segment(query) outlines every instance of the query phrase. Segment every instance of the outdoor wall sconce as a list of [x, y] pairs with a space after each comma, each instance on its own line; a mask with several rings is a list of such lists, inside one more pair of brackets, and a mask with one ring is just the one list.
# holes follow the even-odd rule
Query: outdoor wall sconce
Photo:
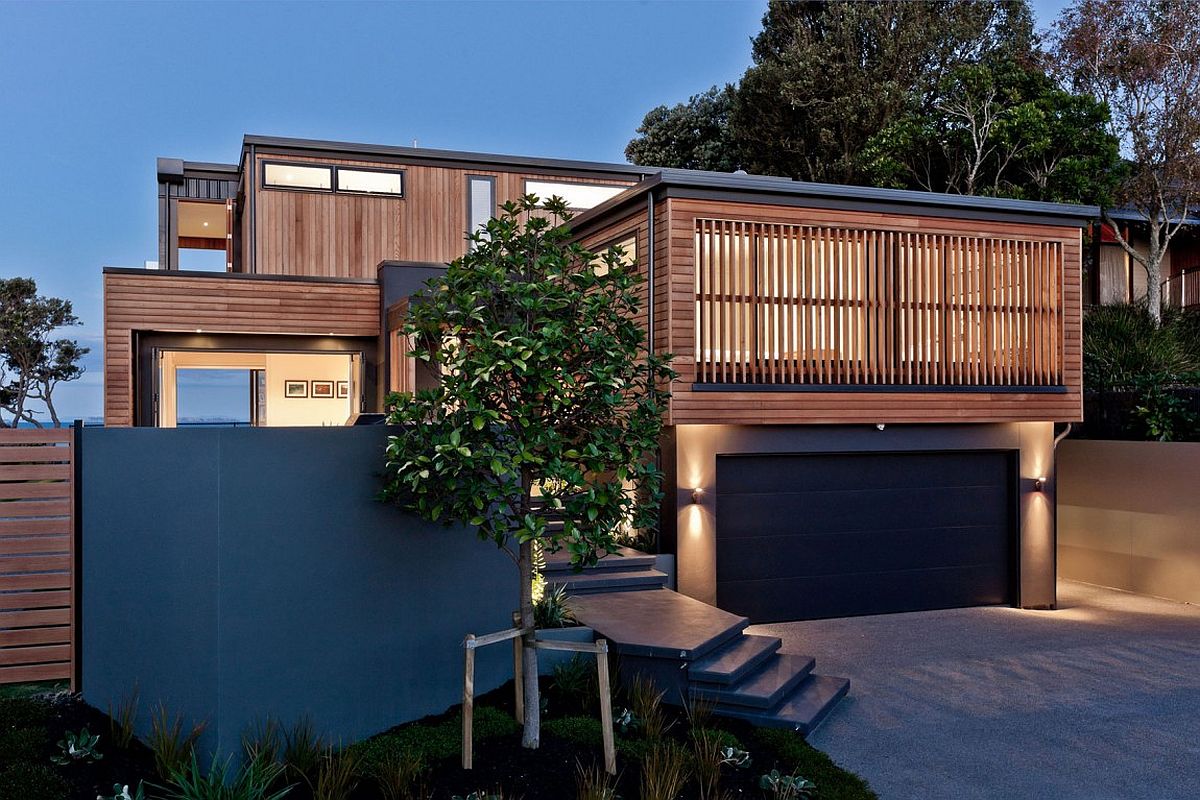
[[703, 500], [704, 491], [701, 487], [697, 487], [692, 489], [691, 498], [693, 504], [701, 504]]
[[1034, 490], [1039, 492], [1043, 490], [1047, 481], [1048, 480], [1046, 476], [1040, 476], [1035, 478], [1033, 482], [1033, 486]]
[[883, 423], [877, 423], [875, 426], [877, 430], [881, 431], [885, 430], [887, 424]]

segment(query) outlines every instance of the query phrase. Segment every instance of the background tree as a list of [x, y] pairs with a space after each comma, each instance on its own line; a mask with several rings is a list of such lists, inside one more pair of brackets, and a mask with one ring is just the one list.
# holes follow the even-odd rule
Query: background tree
[[[389, 397], [389, 422], [405, 429], [388, 440], [386, 496], [429, 520], [476, 526], [479, 536], [500, 546], [518, 566], [522, 626], [534, 626], [532, 591], [535, 548], [566, 549], [577, 566], [596, 562], [598, 554], [616, 551], [614, 535], [623, 525], [653, 526], [661, 493], [661, 475], [654, 460], [667, 393], [659, 387], [672, 376], [665, 357], [646, 353], [646, 334], [638, 323], [640, 278], [622, 263], [618, 248], [597, 256], [570, 242], [565, 203], [556, 197], [541, 204], [531, 195], [510, 204], [472, 239], [473, 247], [413, 301], [404, 331], [417, 343], [414, 354], [441, 374], [438, 388]], [[525, 636], [523, 666], [525, 699], [524, 746], [537, 748], [539, 737], [538, 663], [531, 634]]]
[[[37, 414], [48, 413], [53, 425], [58, 426], [60, 421], [53, 402], [53, 392], [60, 383], [77, 379], [85, 372], [79, 361], [90, 350], [69, 338], [52, 338], [59, 329], [80, 324], [70, 301], [38, 295], [35, 281], [30, 278], [0, 279], [0, 410], [10, 415], [6, 421], [0, 413], [0, 424], [15, 427], [24, 422], [43, 428]], [[36, 408], [38, 403], [44, 406], [45, 413]]]
[[867, 177], [876, 185], [929, 191], [1011, 197], [1060, 202], [1103, 202], [1110, 200], [1120, 166], [1118, 142], [1108, 131], [1108, 107], [1092, 97], [1065, 92], [1041, 70], [1010, 60], [991, 65], [973, 64], [957, 67], [946, 76], [929, 110], [908, 113], [869, 139], [861, 157]]
[[[1147, 300], [1154, 322], [1161, 323], [1161, 264], [1170, 242], [1179, 231], [1195, 205], [1200, 184], [1200, 3], [1171, 0], [1081, 0], [1064, 11], [1056, 26], [1052, 55], [1063, 76], [1076, 90], [1087, 92], [1110, 106], [1112, 134], [1119, 140], [1128, 165], [1111, 205], [1102, 212], [1121, 246], [1147, 273]], [[1135, 249], [1112, 219], [1111, 208], [1134, 209], [1146, 226], [1148, 241], [1146, 251]]]
[[637, 130], [638, 136], [627, 145], [625, 155], [631, 163], [654, 166], [667, 166], [677, 168], [731, 172], [740, 168], [740, 159], [727, 121], [734, 101], [734, 88], [728, 85], [723, 88], [712, 87], [705, 93], [691, 97], [688, 102], [671, 107], [659, 106], [648, 113]]

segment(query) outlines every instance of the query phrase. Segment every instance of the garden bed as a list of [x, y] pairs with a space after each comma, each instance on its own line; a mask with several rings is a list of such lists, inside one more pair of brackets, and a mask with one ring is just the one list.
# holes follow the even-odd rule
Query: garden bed
[[[474, 770], [461, 769], [461, 718], [459, 709], [397, 727], [338, 751], [321, 742], [306, 721], [289, 727], [267, 721], [246, 736], [250, 749], [262, 753], [272, 791], [292, 785], [285, 797], [305, 800], [316, 797], [334, 800], [484, 800], [535, 800], [671, 798], [677, 800], [816, 797], [822, 800], [863, 800], [876, 797], [861, 779], [841, 769], [791, 731], [755, 729], [747, 724], [709, 716], [703, 707], [687, 711], [659, 703], [645, 685], [619, 689], [613, 702], [627, 724], [617, 726], [617, 778], [604, 778], [600, 726], [594, 710], [595, 691], [583, 670], [566, 666], [545, 680], [541, 746], [536, 752], [520, 747], [520, 728], [513, 716], [512, 684], [476, 699]], [[139, 782], [145, 781], [146, 797], [209, 797], [202, 793], [180, 794], [168, 788], [172, 780], [157, 771], [154, 751], [136, 739], [124, 748], [115, 745], [120, 729], [107, 716], [66, 692], [0, 700], [0, 800], [95, 800], [96, 796], [112, 797], [114, 784], [130, 784], [134, 796]], [[99, 736], [99, 760], [82, 759], [62, 766], [52, 760], [65, 733], [86, 727]], [[781, 777], [801, 777], [815, 785], [813, 793], [787, 794], [761, 788], [762, 777], [774, 771]], [[720, 793], [701, 792], [704, 768], [721, 750], [729, 760], [747, 763], [715, 765]], [[580, 792], [580, 774], [586, 772], [600, 782], [589, 795]], [[646, 781], [670, 784], [674, 780], [678, 790], [644, 791]], [[33, 747], [22, 745], [21, 730], [43, 732], [32, 737]], [[262, 792], [232, 795], [241, 800], [263, 798]], [[147, 738], [163, 748], [161, 735]]]

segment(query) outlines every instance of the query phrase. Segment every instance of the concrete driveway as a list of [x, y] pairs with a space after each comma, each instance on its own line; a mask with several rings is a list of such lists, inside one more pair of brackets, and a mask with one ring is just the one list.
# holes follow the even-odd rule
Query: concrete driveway
[[1200, 607], [1061, 581], [1058, 611], [1024, 611], [1008, 608], [981, 608], [756, 626], [750, 630], [782, 637], [784, 650], [815, 655], [820, 673], [851, 678], [850, 694], [809, 739], [843, 766], [865, 777], [884, 800], [1010, 798], [1183, 800], [1200, 797]]

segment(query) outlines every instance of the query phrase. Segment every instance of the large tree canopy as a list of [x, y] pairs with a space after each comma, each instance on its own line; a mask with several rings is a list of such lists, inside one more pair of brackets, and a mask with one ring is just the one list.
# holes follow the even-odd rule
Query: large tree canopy
[[[500, 216], [472, 237], [472, 248], [413, 301], [405, 330], [415, 343], [414, 356], [430, 364], [441, 377], [436, 389], [389, 397], [390, 422], [403, 428], [388, 441], [386, 496], [430, 520], [471, 525], [510, 554], [518, 565], [522, 627], [533, 627], [532, 583], [535, 548], [566, 549], [576, 564], [594, 563], [598, 554], [616, 550], [614, 534], [626, 526], [653, 526], [661, 493], [661, 475], [655, 461], [670, 371], [666, 357], [646, 353], [646, 334], [638, 319], [641, 308], [640, 278], [616, 247], [597, 255], [570, 241], [565, 203], [556, 197], [542, 204], [529, 195], [517, 203], [506, 203]], [[530, 633], [524, 646], [525, 746], [537, 747], [539, 735], [536, 650]]]
[[38, 415], [47, 413], [53, 426], [61, 424], [52, 398], [54, 391], [60, 383], [77, 379], [84, 373], [79, 361], [90, 350], [71, 339], [54, 337], [60, 329], [80, 324], [68, 300], [38, 295], [36, 281], [31, 278], [0, 279], [0, 410], [9, 414], [8, 420], [0, 414], [0, 425], [16, 427], [23, 423], [41, 427], [45, 422]]
[[895, 0], [873, 3], [815, 0], [811, 2], [771, 2], [752, 48], [753, 63], [737, 84], [703, 94], [672, 108], [660, 107], [649, 113], [625, 152], [635, 164], [748, 171], [807, 180], [1087, 202], [1103, 196], [1115, 156], [1102, 103], [1060, 90], [1041, 68], [1030, 12], [1024, 0], [981, 2], [973, 0]]

